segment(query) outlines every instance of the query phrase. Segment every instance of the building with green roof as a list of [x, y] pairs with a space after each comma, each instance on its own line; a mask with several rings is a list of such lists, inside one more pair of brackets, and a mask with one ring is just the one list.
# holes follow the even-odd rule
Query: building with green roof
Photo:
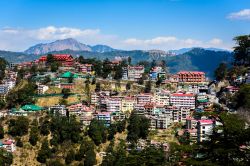
[[29, 111], [41, 111], [42, 109], [42, 107], [35, 105], [25, 105], [21, 107], [22, 110]]
[[60, 75], [60, 78], [68, 78], [73, 77], [74, 78], [78, 78], [78, 76], [79, 75], [75, 74], [72, 73], [68, 71]]

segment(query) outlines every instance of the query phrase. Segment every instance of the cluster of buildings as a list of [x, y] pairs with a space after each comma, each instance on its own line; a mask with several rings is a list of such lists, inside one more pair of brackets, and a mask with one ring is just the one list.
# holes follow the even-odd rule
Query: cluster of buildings
[[[55, 114], [59, 114], [63, 116], [76, 116], [84, 126], [88, 126], [93, 119], [96, 119], [104, 122], [107, 127], [111, 124], [126, 119], [132, 111], [139, 115], [146, 116], [150, 121], [150, 130], [162, 129], [166, 129], [176, 122], [185, 125], [185, 129], [180, 131], [189, 133], [190, 138], [192, 142], [202, 142], [208, 140], [213, 131], [214, 127], [222, 124], [218, 122], [216, 118], [206, 117], [197, 118], [193, 116], [193, 112], [198, 112], [213, 111], [212, 107], [214, 103], [219, 103], [215, 93], [206, 79], [204, 72], [196, 71], [181, 71], [173, 75], [167, 75], [166, 71], [160, 66], [154, 66], [149, 73], [149, 79], [155, 81], [161, 78], [162, 84], [166, 83], [170, 83], [176, 86], [175, 90], [157, 88], [150, 93], [121, 93], [113, 94], [111, 88], [110, 90], [101, 90], [97, 92], [92, 92], [90, 98], [90, 103], [84, 103], [80, 102], [67, 105], [54, 105], [48, 107], [48, 111]], [[37, 94], [42, 95], [49, 91], [49, 86], [54, 86], [63, 89], [71, 89], [75, 88], [75, 83], [70, 79], [90, 78], [94, 78], [95, 74], [92, 64], [82, 64], [78, 62], [69, 54], [52, 54], [54, 60], [61, 65], [57, 72], [45, 72], [37, 74], [33, 77], [37, 83]], [[123, 68], [122, 79], [124, 83], [120, 83], [124, 88], [126, 92], [126, 81], [139, 81], [143, 76], [145, 72], [144, 66], [140, 65], [133, 66], [129, 65]], [[5, 76], [0, 85], [0, 99], [4, 100], [9, 91], [16, 85], [17, 73], [12, 70], [6, 70]], [[12, 115], [19, 116], [27, 116], [29, 112], [40, 111], [44, 109], [34, 105], [25, 105], [18, 110], [14, 109], [5, 114], [4, 111], [0, 112], [0, 116]], [[41, 68], [47, 66], [47, 56], [41, 56], [38, 60], [17, 64], [10, 64], [10, 69], [30, 68], [34, 65]], [[15, 141], [9, 139], [0, 142], [0, 148], [4, 148], [10, 152], [15, 152]], [[234, 94], [240, 89], [235, 86], [228, 86], [223, 90], [227, 93]], [[120, 64], [122, 59], [116, 59], [109, 64], [113, 67]], [[250, 73], [246, 78], [246, 83], [250, 83]], [[235, 82], [242, 82], [243, 78], [237, 78]], [[49, 84], [44, 83], [49, 76]], [[142, 141], [140, 146], [143, 147], [144, 142]]]
[[[184, 132], [188, 132], [190, 137], [191, 142], [195, 143], [200, 142], [206, 141], [210, 140], [210, 137], [213, 133], [214, 131], [212, 130], [216, 127], [222, 126], [222, 123], [217, 120], [216, 117], [211, 117], [209, 118], [204, 116], [199, 119], [196, 119], [192, 117], [188, 117], [186, 120], [186, 127], [184, 131]], [[216, 131], [219, 133], [223, 131], [221, 130]]]
[[1, 84], [0, 85], [0, 100], [5, 100], [6, 96], [11, 89], [15, 87], [16, 83], [17, 76], [17, 72], [12, 72], [14, 71], [7, 70], [5, 74], [5, 78], [3, 79]]
[[[199, 108], [200, 111], [205, 111], [211, 107], [215, 100], [209, 94], [200, 92], [196, 93], [183, 91], [172, 92], [165, 90], [161, 89], [153, 93], [140, 93], [136, 95], [130, 96], [112, 96], [110, 91], [95, 92], [91, 94], [91, 104], [96, 108], [97, 112], [105, 112], [105, 117], [109, 118], [111, 113], [115, 112], [120, 113], [126, 115], [135, 110], [138, 114], [147, 116], [151, 122], [151, 129], [165, 129], [173, 123], [178, 122], [185, 123], [187, 118], [191, 115], [192, 112]], [[204, 90], [202, 85], [200, 90]]]

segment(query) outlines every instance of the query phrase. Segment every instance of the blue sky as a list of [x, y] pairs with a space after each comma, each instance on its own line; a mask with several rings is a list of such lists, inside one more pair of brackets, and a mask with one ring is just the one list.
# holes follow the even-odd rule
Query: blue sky
[[235, 35], [250, 34], [250, 2], [247, 0], [10, 0], [0, 0], [0, 49], [16, 51], [21, 51], [34, 44], [43, 43], [65, 38], [72, 37], [83, 43], [94, 45], [95, 44], [107, 44], [113, 47], [123, 49], [161, 49], [165, 50], [196, 46], [209, 47], [216, 47], [230, 49], [234, 43], [232, 39]]

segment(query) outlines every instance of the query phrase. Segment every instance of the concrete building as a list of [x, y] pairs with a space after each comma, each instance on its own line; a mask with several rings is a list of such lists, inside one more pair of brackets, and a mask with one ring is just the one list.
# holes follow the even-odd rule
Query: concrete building
[[193, 118], [187, 117], [186, 120], [186, 129], [195, 129], [197, 126], [197, 122], [199, 121]]
[[9, 80], [4, 80], [4, 84], [8, 87], [8, 91], [15, 87], [16, 83], [16, 80], [14, 79], [7, 79]]
[[163, 72], [163, 70], [161, 66], [156, 66], [152, 68], [149, 75], [152, 81], [153, 80], [158, 80], [159, 77], [161, 77], [165, 78], [165, 74], [167, 73]]
[[152, 94], [148, 93], [140, 93], [142, 94], [138, 94], [137, 97], [137, 104], [143, 104], [141, 105], [145, 104], [144, 105], [151, 102], [153, 98]]
[[114, 111], [116, 112], [113, 112], [110, 114], [111, 118], [111, 122], [115, 122], [122, 121], [126, 118], [125, 114], [119, 111]]
[[121, 111], [122, 106], [122, 102], [121, 98], [117, 97], [112, 97], [114, 98], [108, 98], [106, 102], [107, 110], [107, 112], [110, 112]]
[[94, 113], [94, 118], [96, 118], [98, 120], [103, 121], [106, 126], [110, 126], [111, 122], [111, 115], [110, 117], [111, 112], [99, 112], [95, 114]]
[[93, 74], [92, 71], [92, 66], [94, 65], [90, 64], [79, 64], [77, 67], [79, 72], [82, 72], [84, 74]]
[[7, 94], [8, 93], [8, 89], [9, 89], [7, 85], [5, 84], [0, 84], [0, 94]]
[[177, 73], [179, 82], [194, 83], [201, 82], [205, 82], [206, 78], [205, 80], [205, 74], [204, 72], [196, 71], [182, 71]]
[[170, 104], [174, 105], [172, 106], [183, 107], [189, 107], [194, 109], [195, 107], [195, 95], [193, 94], [178, 93], [174, 93], [170, 95]]
[[39, 94], [43, 94], [50, 88], [48, 86], [44, 85], [38, 85], [37, 92]]
[[202, 120], [198, 120], [197, 127], [197, 142], [201, 142], [209, 140], [209, 135], [212, 135], [214, 126], [214, 122], [213, 121], [209, 119], [210, 120], [206, 119], [200, 119]]
[[174, 122], [180, 122], [185, 123], [187, 118], [190, 116], [190, 108], [188, 107], [180, 107], [172, 106], [168, 106], [165, 108], [165, 112], [163, 113], [170, 115], [171, 117], [171, 121]]
[[123, 69], [123, 79], [125, 80], [129, 79], [127, 80], [132, 80], [136, 81], [140, 79], [141, 78], [143, 73], [144, 73], [144, 66], [128, 66], [124, 68]]
[[167, 129], [170, 124], [172, 123], [171, 118], [169, 115], [165, 114], [161, 114], [159, 115], [151, 116], [150, 119], [150, 128], [153, 129]]
[[157, 92], [154, 97], [154, 102], [155, 100], [156, 105], [162, 105], [166, 106], [170, 105], [170, 92], [166, 91], [162, 91], [164, 90]]
[[96, 92], [92, 92], [94, 93], [91, 93], [91, 104], [96, 106], [97, 105], [99, 104], [99, 96]]
[[124, 97], [122, 100], [122, 106], [121, 111], [124, 112], [129, 112], [133, 111], [136, 103], [136, 98], [134, 97]]
[[59, 115], [66, 116], [67, 112], [66, 107], [65, 105], [55, 105], [50, 107], [49, 106], [49, 110], [50, 112], [55, 114], [58, 113]]

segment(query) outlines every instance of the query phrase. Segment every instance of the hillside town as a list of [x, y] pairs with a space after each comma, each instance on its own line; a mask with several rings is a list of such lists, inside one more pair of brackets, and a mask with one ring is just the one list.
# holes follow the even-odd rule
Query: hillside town
[[[108, 139], [111, 145], [112, 140], [127, 138], [125, 143], [126, 151], [130, 152], [131, 148], [140, 151], [147, 148], [163, 146], [164, 160], [170, 162], [178, 161], [170, 153], [173, 148], [172, 143], [194, 145], [212, 141], [214, 133], [223, 133], [223, 126], [225, 125], [220, 116], [223, 112], [236, 117], [239, 111], [233, 104], [232, 98], [238, 95], [241, 87], [250, 83], [250, 69], [245, 67], [243, 72], [234, 73], [229, 77], [225, 72], [225, 64], [221, 64], [215, 72], [216, 80], [209, 79], [204, 71], [180, 71], [175, 74], [169, 73], [166, 62], [154, 60], [145, 66], [143, 62], [136, 64], [131, 64], [131, 57], [118, 57], [112, 60], [106, 59], [102, 61], [94, 59], [85, 59], [84, 56], [74, 57], [69, 54], [46, 54], [31, 62], [14, 63], [6, 62], [1, 80], [0, 89], [2, 128], [0, 147], [20, 158], [20, 151], [26, 142], [21, 138], [22, 134], [13, 129], [18, 120], [23, 117], [27, 120], [33, 119], [32, 125], [38, 123], [36, 119], [46, 119], [49, 115], [52, 119], [43, 120], [39, 129], [41, 133], [45, 132], [43, 128], [44, 123], [53, 123], [56, 117], [67, 118], [74, 118], [79, 127], [79, 132], [86, 129], [97, 147], [106, 142], [106, 138], [100, 142], [92, 132], [94, 124], [98, 126], [95, 130], [103, 128], [108, 134]], [[103, 146], [97, 151], [90, 151], [99, 157], [95, 163], [99, 165], [108, 162], [109, 152]], [[140, 128], [140, 124], [136, 124], [143, 136], [136, 135], [131, 123], [139, 123], [139, 120], [145, 128]], [[45, 163], [46, 159], [42, 158], [39, 152], [36, 160], [41, 163]], [[33, 144], [29, 138], [30, 144], [37, 146], [38, 137]], [[249, 145], [240, 145], [249, 151]], [[8, 124], [9, 131], [3, 132], [8, 129], [3, 122]], [[53, 134], [53, 131], [47, 132]]]

